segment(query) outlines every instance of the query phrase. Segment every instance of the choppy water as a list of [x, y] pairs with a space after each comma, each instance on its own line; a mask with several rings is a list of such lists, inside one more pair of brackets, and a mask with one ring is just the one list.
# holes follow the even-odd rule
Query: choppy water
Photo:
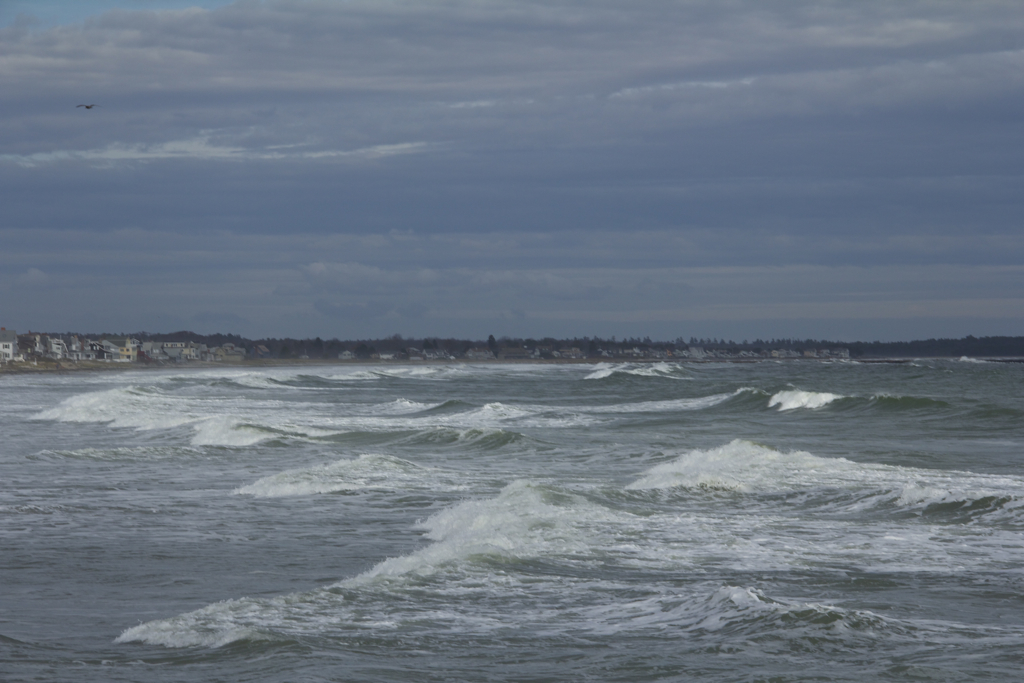
[[919, 360], [911, 365], [832, 364], [331, 366], [290, 369], [107, 373], [0, 377], [0, 674], [2, 680], [146, 681], [671, 680], [746, 681], [789, 680], [1020, 680], [1024, 662], [1024, 365]]

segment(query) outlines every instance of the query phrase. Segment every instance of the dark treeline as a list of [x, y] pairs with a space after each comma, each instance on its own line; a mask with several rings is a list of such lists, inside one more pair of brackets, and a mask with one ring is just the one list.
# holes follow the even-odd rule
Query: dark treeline
[[471, 348], [488, 348], [493, 351], [505, 348], [541, 349], [545, 351], [574, 348], [589, 356], [599, 356], [602, 351], [613, 352], [634, 349], [675, 352], [698, 346], [707, 351], [762, 353], [782, 349], [801, 353], [808, 350], [846, 348], [853, 358], [957, 357], [964, 356], [1024, 356], [1024, 337], [999, 336], [931, 339], [902, 342], [852, 342], [805, 339], [759, 339], [738, 341], [714, 338], [680, 337], [670, 341], [656, 341], [648, 337], [605, 338], [597, 337], [552, 338], [490, 338], [486, 340], [428, 337], [407, 338], [397, 334], [384, 338], [355, 340], [279, 338], [250, 339], [232, 334], [199, 334], [189, 331], [180, 331], [172, 333], [88, 334], [79, 336], [97, 339], [130, 336], [143, 341], [190, 341], [214, 347], [230, 343], [244, 348], [255, 355], [277, 358], [337, 358], [340, 353], [348, 351], [361, 358], [381, 353], [400, 353], [412, 349], [443, 352], [458, 357]]

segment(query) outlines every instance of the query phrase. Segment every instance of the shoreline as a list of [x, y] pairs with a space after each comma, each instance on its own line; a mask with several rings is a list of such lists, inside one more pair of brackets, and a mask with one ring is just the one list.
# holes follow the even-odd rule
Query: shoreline
[[[60, 361], [48, 360], [35, 364], [29, 362], [7, 363], [0, 365], [0, 375], [61, 374], [171, 370], [204, 370], [222, 368], [306, 367], [339, 366], [387, 366], [489, 365], [531, 365], [544, 364], [567, 365], [595, 365], [603, 363], [637, 363], [641, 364], [674, 363], [698, 365], [717, 364], [755, 364], [768, 362], [791, 363], [807, 363], [898, 364], [907, 364], [921, 360], [936, 360], [957, 361], [961, 357], [938, 356], [934, 357], [836, 359], [826, 358], [773, 358], [701, 359], [679, 358], [652, 359], [604, 358], [570, 359], [501, 359], [473, 360], [468, 359], [419, 361], [359, 359], [351, 360], [329, 359], [257, 359], [238, 362], [212, 361], [189, 361], [182, 363], [110, 363], [98, 361]], [[970, 357], [975, 361], [1007, 364], [1024, 363], [1024, 357]]]

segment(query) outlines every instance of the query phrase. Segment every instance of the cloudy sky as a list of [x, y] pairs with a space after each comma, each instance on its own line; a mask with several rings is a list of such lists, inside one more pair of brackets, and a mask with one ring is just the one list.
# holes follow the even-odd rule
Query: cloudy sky
[[142, 0], [0, 0], [0, 324], [20, 331], [229, 331], [250, 336], [498, 336], [807, 337], [855, 340], [1024, 333], [1024, 4], [1017, 2], [863, 2], [603, 0], [526, 1], [280, 0], [220, 2]]

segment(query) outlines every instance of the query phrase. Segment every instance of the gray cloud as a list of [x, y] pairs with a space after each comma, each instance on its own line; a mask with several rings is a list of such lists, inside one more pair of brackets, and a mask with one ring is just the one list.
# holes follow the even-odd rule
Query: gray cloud
[[[1024, 10], [1011, 3], [614, 2], [518, 3], [309, 2], [283, 0], [161, 12], [113, 11], [73, 25], [37, 29], [22, 22], [0, 30], [0, 118], [0, 186], [3, 289], [25, 285], [31, 266], [50, 282], [7, 310], [11, 325], [94, 328], [91, 318], [126, 329], [183, 323], [234, 325], [249, 334], [486, 334], [486, 325], [505, 325], [506, 333], [667, 333], [689, 322], [725, 330], [750, 322], [749, 337], [780, 319], [807, 331], [850, 328], [834, 321], [852, 320], [878, 334], [913, 334], [906, 319], [975, 330], [1024, 333], [1017, 276], [1024, 257], [1019, 221], [1024, 185], [1019, 149], [1024, 141]], [[107, 303], [118, 282], [152, 298], [139, 306]]]

